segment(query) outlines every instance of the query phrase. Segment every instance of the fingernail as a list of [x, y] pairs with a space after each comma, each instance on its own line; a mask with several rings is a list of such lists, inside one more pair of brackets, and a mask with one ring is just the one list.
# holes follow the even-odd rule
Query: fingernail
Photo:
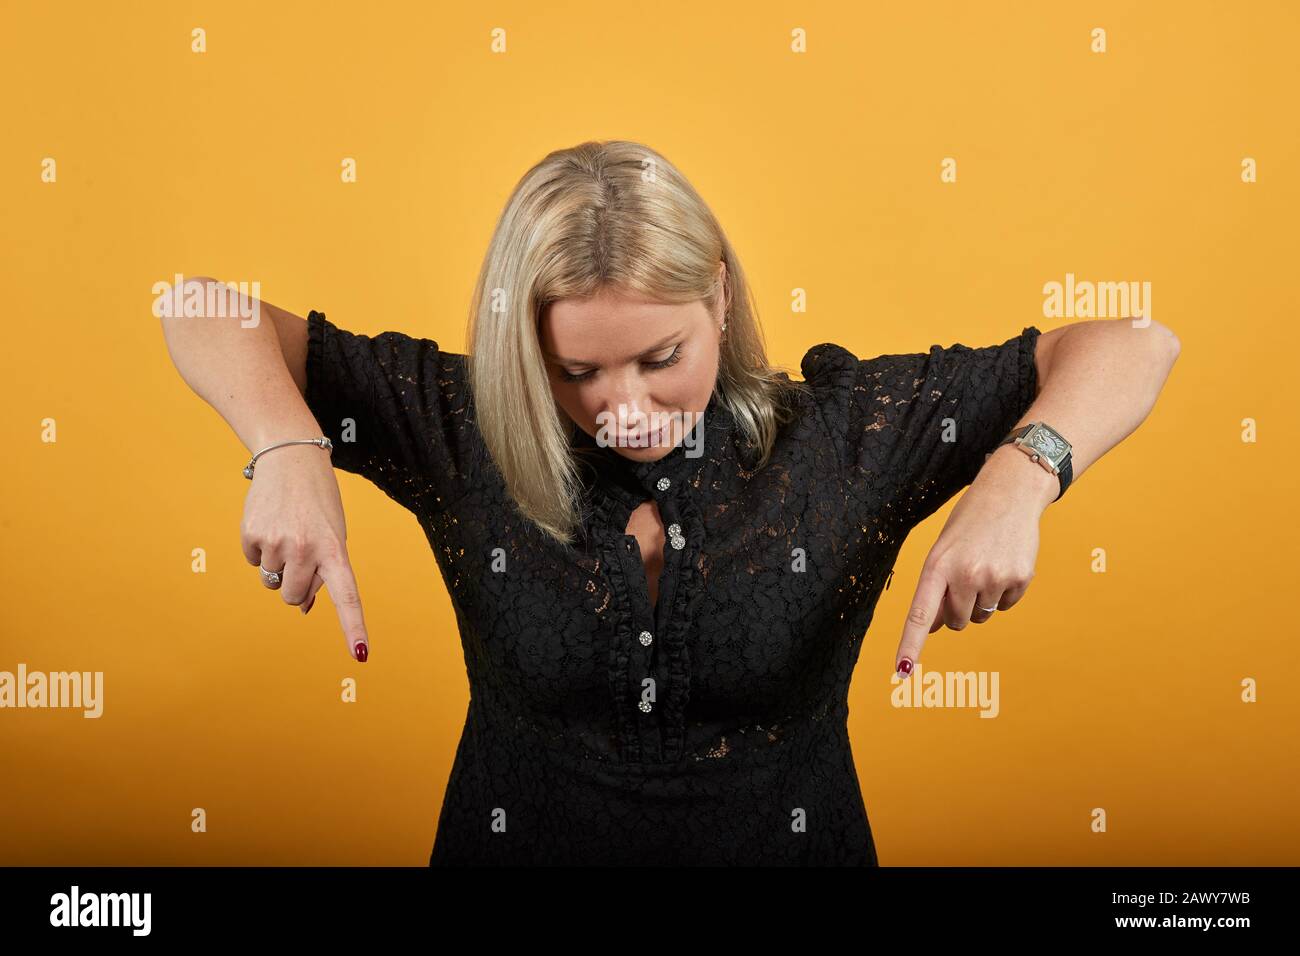
[[913, 661], [907, 657], [903, 657], [899, 662], [897, 666], [897, 673], [901, 674], [905, 679], [913, 670]]
[[360, 662], [366, 662], [368, 655], [368, 648], [366, 642], [359, 642], [355, 648], [356, 659]]

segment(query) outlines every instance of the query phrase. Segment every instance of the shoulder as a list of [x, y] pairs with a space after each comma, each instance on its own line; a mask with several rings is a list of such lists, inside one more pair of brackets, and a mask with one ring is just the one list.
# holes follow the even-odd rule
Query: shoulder
[[842, 345], [834, 343], [821, 343], [808, 350], [800, 365], [806, 382], [823, 401], [833, 404], [853, 399], [859, 402], [870, 399], [872, 394], [883, 390], [891, 393], [916, 389], [917, 380], [936, 359], [941, 359], [946, 350], [935, 344], [926, 350], [908, 353], [887, 353], [863, 359]]
[[814, 387], [833, 384], [854, 373], [859, 362], [858, 357], [843, 346], [833, 343], [820, 343], [809, 348], [801, 361], [801, 369], [805, 382]]
[[1033, 371], [1035, 345], [1041, 330], [1031, 325], [999, 344], [973, 347], [960, 343], [948, 345], [932, 344], [925, 349], [911, 352], [887, 353], [864, 359], [836, 343], [821, 343], [808, 350], [800, 364], [807, 384], [832, 389], [836, 386], [873, 388], [877, 387], [898, 388], [905, 385], [914, 390], [921, 384], [917, 377], [955, 376], [968, 372], [992, 372], [1001, 367], [1020, 372], [1022, 378]]
[[330, 366], [342, 366], [357, 374], [372, 378], [381, 376], [412, 384], [424, 380], [445, 386], [462, 386], [466, 379], [466, 355], [443, 349], [436, 340], [393, 329], [370, 334], [355, 332], [333, 324], [321, 311], [311, 310], [308, 316], [308, 363], [323, 376]]

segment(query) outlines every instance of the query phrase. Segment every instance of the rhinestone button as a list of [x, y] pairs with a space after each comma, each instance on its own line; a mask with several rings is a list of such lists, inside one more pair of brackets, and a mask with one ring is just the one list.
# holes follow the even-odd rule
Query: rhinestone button
[[681, 531], [681, 525], [674, 523], [668, 526], [667, 530], [669, 535], [674, 537], [680, 535]]
[[669, 489], [671, 482], [669, 478], [665, 477], [661, 477], [656, 483], [656, 487], [661, 491], [665, 491]]
[[678, 550], [683, 549], [686, 543], [684, 537], [678, 535], [671, 538], [670, 543], [673, 549]]
[[638, 703], [639, 709], [644, 713], [650, 713], [652, 705], [647, 701], [643, 700]]
[[639, 636], [640, 643], [644, 646], [648, 646], [652, 643], [653, 637], [650, 631], [643, 630]]

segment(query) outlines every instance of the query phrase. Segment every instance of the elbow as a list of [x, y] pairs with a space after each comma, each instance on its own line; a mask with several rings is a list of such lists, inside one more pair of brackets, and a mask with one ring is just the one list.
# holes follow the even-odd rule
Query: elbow
[[197, 289], [206, 289], [207, 285], [219, 281], [209, 277], [196, 275], [184, 276], [177, 274], [175, 283], [164, 281], [156, 282], [152, 288], [155, 295], [154, 314], [161, 318], [171, 318], [175, 316], [178, 299], [182, 300], [185, 295]]
[[1170, 351], [1170, 358], [1171, 366], [1177, 359], [1180, 353], [1181, 347], [1181, 343], [1177, 336], [1172, 331], [1165, 328], [1168, 336]]
[[182, 304], [185, 296], [190, 290], [203, 289], [210, 283], [218, 281], [205, 276], [178, 277], [177, 283], [159, 282], [154, 285], [153, 290], [155, 296], [152, 308], [154, 316], [158, 318], [164, 339], [171, 350], [185, 314]]
[[189, 275], [183, 277], [179, 284], [179, 290], [181, 295], [197, 294], [201, 291], [206, 295], [207, 286], [215, 284], [222, 285], [221, 281], [205, 275]]
[[1171, 366], [1177, 359], [1181, 349], [1181, 342], [1175, 333], [1168, 327], [1152, 319], [1150, 328], [1159, 340], [1161, 345], [1168, 357]]

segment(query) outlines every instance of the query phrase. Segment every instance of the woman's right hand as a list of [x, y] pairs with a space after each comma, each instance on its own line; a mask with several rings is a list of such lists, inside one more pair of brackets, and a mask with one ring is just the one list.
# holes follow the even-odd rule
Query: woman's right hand
[[[346, 550], [346, 527], [338, 485], [328, 451], [307, 444], [286, 446], [269, 451], [257, 460], [241, 523], [241, 545], [249, 564], [281, 573], [278, 588], [285, 603], [298, 606], [305, 615], [311, 608], [320, 587], [327, 586], [339, 617], [349, 653], [361, 663], [368, 659], [368, 639], [356, 582]], [[259, 576], [259, 586], [268, 587]]]

